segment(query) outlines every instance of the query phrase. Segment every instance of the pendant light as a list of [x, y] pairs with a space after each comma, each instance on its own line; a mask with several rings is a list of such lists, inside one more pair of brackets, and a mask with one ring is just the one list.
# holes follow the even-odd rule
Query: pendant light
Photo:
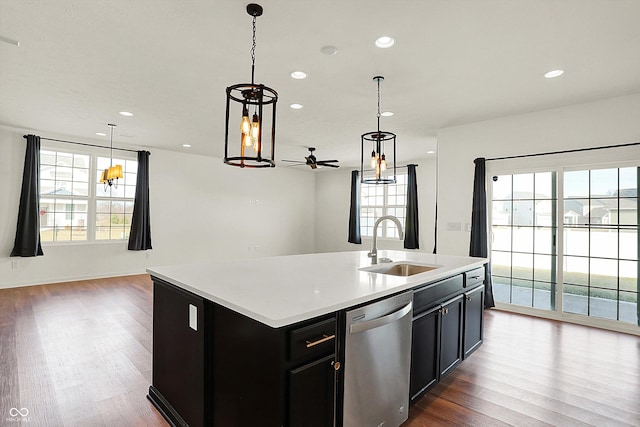
[[[254, 80], [256, 37], [256, 18], [262, 15], [263, 9], [259, 4], [249, 4], [246, 8], [248, 14], [253, 17], [253, 34], [251, 52], [251, 83], [243, 83], [230, 86], [226, 88], [226, 114], [224, 163], [234, 166], [254, 168], [275, 167], [275, 160], [274, 156], [275, 144], [276, 107], [278, 95], [276, 91], [262, 84], [256, 84]], [[230, 125], [230, 117], [240, 117], [239, 125]], [[230, 110], [238, 111], [232, 114]]]
[[118, 185], [118, 179], [123, 178], [122, 165], [117, 165], [113, 166], [113, 128], [117, 126], [114, 124], [107, 124], [111, 128], [110, 147], [110, 167], [104, 170], [101, 175], [100, 182], [104, 183], [104, 187], [105, 193], [109, 187], [114, 186], [116, 189]]
[[[396, 136], [394, 133], [380, 130], [380, 83], [385, 78], [381, 76], [376, 76], [372, 79], [377, 83], [377, 131], [369, 132], [361, 135], [361, 183], [372, 184], [387, 184], [396, 183]], [[365, 158], [368, 166], [372, 169], [364, 170]], [[373, 171], [374, 177], [369, 174], [365, 177], [365, 172]], [[370, 156], [368, 150], [371, 149]]]

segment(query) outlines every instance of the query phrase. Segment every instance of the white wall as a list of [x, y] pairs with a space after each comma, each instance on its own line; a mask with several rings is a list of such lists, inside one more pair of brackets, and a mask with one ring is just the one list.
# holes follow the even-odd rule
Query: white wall
[[[438, 133], [439, 160], [438, 171], [438, 252], [445, 254], [468, 255], [470, 233], [466, 231], [464, 225], [470, 223], [473, 187], [474, 159], [478, 157], [488, 158], [628, 143], [640, 141], [640, 94], [636, 94], [554, 109], [442, 129]], [[487, 162], [487, 173], [515, 165], [534, 168], [544, 164], [551, 165], [583, 164], [640, 158], [640, 146], [625, 149], [596, 150], [580, 154], [538, 157], [524, 160]], [[447, 231], [447, 223], [460, 223], [463, 231]]]
[[[104, 277], [144, 272], [147, 266], [236, 258], [313, 252], [315, 243], [313, 229], [315, 221], [314, 194], [315, 178], [313, 174], [290, 168], [251, 170], [224, 165], [220, 159], [152, 149], [150, 161], [150, 200], [153, 250], [145, 252], [128, 251], [125, 243], [108, 243], [65, 245], [44, 244], [45, 256], [30, 258], [9, 257], [14, 242], [25, 149], [23, 130], [0, 127], [0, 256], [0, 288], [90, 278]], [[46, 136], [73, 140], [78, 138], [41, 134]]]
[[[350, 202], [351, 171], [355, 169], [346, 167], [336, 171], [318, 173], [316, 180], [316, 224], [315, 228], [316, 238], [316, 252], [327, 252], [357, 250], [369, 250], [371, 246], [371, 238], [363, 238], [361, 245], [348, 243], [348, 225]], [[425, 158], [403, 163], [413, 163], [418, 165], [416, 170], [418, 186], [418, 202], [420, 238], [419, 243], [421, 251], [431, 253], [433, 249], [434, 236], [435, 188], [435, 158]], [[403, 241], [396, 239], [379, 239], [378, 248], [383, 249], [403, 249]]]

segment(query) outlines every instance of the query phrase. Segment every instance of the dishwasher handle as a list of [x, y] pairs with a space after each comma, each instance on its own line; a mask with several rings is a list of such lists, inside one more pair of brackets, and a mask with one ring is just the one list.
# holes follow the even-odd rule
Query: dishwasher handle
[[363, 322], [351, 324], [349, 330], [350, 333], [357, 333], [362, 332], [382, 326], [388, 324], [401, 318], [408, 314], [412, 309], [412, 302], [410, 302], [398, 310], [387, 315], [378, 318]]

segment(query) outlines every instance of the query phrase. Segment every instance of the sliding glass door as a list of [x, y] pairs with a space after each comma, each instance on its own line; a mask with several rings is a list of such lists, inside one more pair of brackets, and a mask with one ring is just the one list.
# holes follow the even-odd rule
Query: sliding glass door
[[640, 241], [638, 226], [640, 216], [638, 205], [639, 167], [633, 167], [565, 170], [561, 169], [530, 173], [501, 174], [492, 177], [491, 253], [495, 302], [636, 324], [639, 317], [638, 298], [639, 289], [638, 278], [640, 267], [638, 260]]

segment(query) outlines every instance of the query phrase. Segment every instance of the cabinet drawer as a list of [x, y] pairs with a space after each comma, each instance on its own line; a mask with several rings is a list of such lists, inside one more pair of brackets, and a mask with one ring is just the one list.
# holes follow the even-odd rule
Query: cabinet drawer
[[300, 361], [305, 360], [322, 355], [333, 353], [335, 350], [336, 318], [331, 318], [326, 320], [292, 330], [289, 338], [289, 357], [291, 361]]
[[413, 302], [414, 306], [413, 313], [415, 315], [434, 305], [434, 304], [451, 295], [460, 292], [463, 288], [463, 277], [460, 273], [459, 275], [431, 284], [419, 289], [414, 292], [414, 297]]
[[479, 267], [479, 268], [463, 273], [464, 277], [464, 287], [467, 288], [472, 287], [480, 283], [483, 283], [485, 278], [485, 271], [484, 267]]

